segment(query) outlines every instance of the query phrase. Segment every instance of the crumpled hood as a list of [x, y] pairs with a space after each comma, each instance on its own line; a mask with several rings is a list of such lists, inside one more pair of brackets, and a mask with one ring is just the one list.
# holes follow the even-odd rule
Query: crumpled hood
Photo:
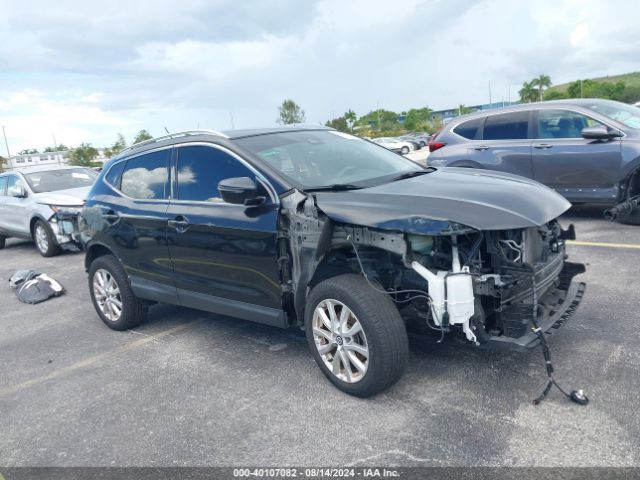
[[85, 187], [49, 192], [36, 193], [34, 195], [38, 203], [51, 205], [64, 206], [76, 206], [83, 205], [92, 187]]
[[317, 206], [333, 220], [345, 223], [384, 229], [426, 234], [445, 234], [455, 232], [461, 225], [480, 230], [495, 230], [525, 228], [542, 225], [556, 218], [570, 208], [570, 203], [557, 193], [542, 184], [519, 176], [497, 172], [462, 168], [441, 168], [428, 174], [364, 189], [341, 192], [316, 192]]

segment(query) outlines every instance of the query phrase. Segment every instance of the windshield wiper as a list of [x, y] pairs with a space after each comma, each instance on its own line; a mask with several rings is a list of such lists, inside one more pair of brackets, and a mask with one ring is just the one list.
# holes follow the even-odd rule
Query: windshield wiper
[[404, 179], [406, 179], [430, 173], [436, 170], [436, 169], [432, 167], [428, 167], [424, 170], [410, 171], [392, 178], [392, 181], [396, 181]]
[[331, 184], [331, 185], [306, 188], [304, 190], [308, 192], [325, 191], [343, 191], [361, 189], [364, 187], [352, 184]]

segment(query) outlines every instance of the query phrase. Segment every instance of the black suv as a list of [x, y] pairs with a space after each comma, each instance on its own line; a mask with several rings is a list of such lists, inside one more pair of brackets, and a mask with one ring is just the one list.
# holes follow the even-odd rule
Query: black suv
[[109, 162], [90, 193], [79, 223], [86, 256], [90, 294], [97, 312], [107, 326], [120, 331], [143, 322], [147, 308], [155, 302], [171, 303], [275, 326], [304, 328], [312, 355], [324, 374], [341, 390], [357, 396], [369, 396], [388, 387], [400, 377], [408, 360], [407, 327], [477, 345], [521, 349], [537, 345], [534, 324], [544, 332], [566, 320], [575, 311], [584, 291], [584, 284], [571, 281], [585, 267], [565, 261], [565, 239], [574, 237], [572, 228], [562, 230], [556, 218], [570, 207], [568, 202], [547, 187], [514, 175], [458, 169], [424, 168], [371, 142], [330, 129], [301, 127], [220, 133], [197, 131], [171, 135], [134, 145]]

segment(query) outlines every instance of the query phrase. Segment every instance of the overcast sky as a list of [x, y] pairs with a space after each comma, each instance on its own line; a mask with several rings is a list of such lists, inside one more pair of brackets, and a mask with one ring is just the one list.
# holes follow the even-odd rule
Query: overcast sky
[[111, 145], [120, 131], [128, 140], [142, 127], [154, 134], [198, 128], [231, 129], [231, 114], [236, 128], [274, 125], [280, 101], [291, 97], [304, 108], [308, 123], [321, 123], [350, 109], [360, 115], [379, 107], [397, 111], [426, 106], [436, 109], [488, 102], [490, 81], [493, 101], [515, 99], [523, 81], [545, 72], [555, 83], [640, 70], [639, 0], [539, 0], [531, 2], [516, 0], [241, 0], [65, 1], [0, 0], [0, 124], [5, 126], [12, 153], [27, 147], [42, 149], [56, 140], [72, 147], [85, 140], [96, 146]]

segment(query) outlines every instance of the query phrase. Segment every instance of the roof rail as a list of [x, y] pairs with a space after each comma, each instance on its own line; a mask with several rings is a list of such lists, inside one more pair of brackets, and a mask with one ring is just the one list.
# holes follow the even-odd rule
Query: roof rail
[[118, 156], [126, 152], [137, 149], [143, 146], [174, 138], [189, 136], [206, 134], [218, 136], [225, 138], [230, 138], [221, 132], [213, 130], [199, 129], [173, 133], [159, 137], [157, 137], [139, 142], [131, 145], [123, 149], [118, 155]]

